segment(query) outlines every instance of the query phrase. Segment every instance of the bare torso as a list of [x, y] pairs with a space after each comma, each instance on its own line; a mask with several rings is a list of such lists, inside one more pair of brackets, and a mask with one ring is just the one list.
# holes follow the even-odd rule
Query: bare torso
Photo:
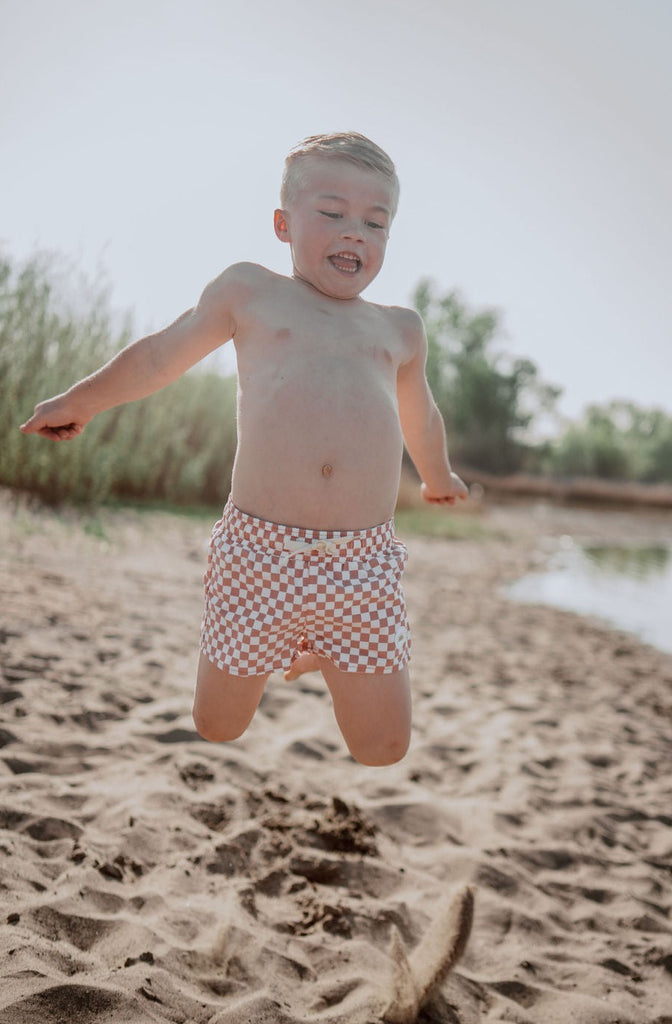
[[270, 521], [320, 529], [362, 529], [385, 521], [393, 515], [399, 480], [403, 443], [397, 407], [396, 381], [399, 365], [410, 357], [398, 311], [358, 300], [343, 301], [327, 298], [307, 284], [255, 267], [238, 312], [234, 339], [238, 362], [238, 448], [233, 474], [232, 499], [241, 510]]

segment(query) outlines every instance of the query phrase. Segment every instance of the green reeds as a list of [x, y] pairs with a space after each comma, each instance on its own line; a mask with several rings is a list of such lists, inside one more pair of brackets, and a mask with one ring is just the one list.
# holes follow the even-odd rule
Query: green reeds
[[235, 405], [236, 380], [196, 368], [169, 387], [147, 399], [100, 414], [74, 441], [54, 443], [35, 436], [24, 436], [18, 429], [39, 401], [59, 393], [104, 363], [131, 339], [128, 324], [116, 328], [106, 289], [79, 280], [76, 303], [67, 303], [57, 281], [63, 276], [61, 262], [52, 257], [36, 256], [17, 268], [6, 258], [0, 258], [0, 484], [39, 495], [46, 502], [94, 502], [112, 498], [221, 505], [228, 494], [236, 443]]

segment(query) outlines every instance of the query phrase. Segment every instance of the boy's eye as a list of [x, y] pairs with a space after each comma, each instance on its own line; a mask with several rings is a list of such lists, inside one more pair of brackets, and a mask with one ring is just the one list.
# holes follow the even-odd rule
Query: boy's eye
[[371, 221], [367, 221], [367, 226], [372, 228], [375, 229], [379, 229], [384, 230], [384, 225], [376, 222]]
[[332, 219], [339, 219], [341, 216], [341, 214], [337, 212], [327, 211], [323, 210], [319, 212], [323, 215]]

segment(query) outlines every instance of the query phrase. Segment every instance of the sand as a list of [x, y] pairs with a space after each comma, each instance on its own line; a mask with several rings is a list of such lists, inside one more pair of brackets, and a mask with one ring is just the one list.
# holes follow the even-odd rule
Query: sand
[[[316, 674], [290, 684], [274, 675], [249, 733], [232, 745], [209, 745], [194, 732], [190, 711], [208, 525], [202, 521], [129, 511], [57, 516], [16, 501], [5, 491], [0, 500], [0, 670], [2, 674], [0, 744], [0, 1022], [6, 1024], [179, 1022], [183, 1024], [377, 1024], [385, 1018], [443, 1024], [507, 1021], [540, 1024], [663, 1024], [672, 1022], [672, 820], [671, 657], [601, 624], [555, 610], [513, 603], [502, 593], [506, 582], [544, 561], [560, 533], [631, 540], [670, 535], [670, 518], [522, 508], [482, 509], [485, 540], [446, 541], [410, 538], [406, 588], [412, 625], [415, 720], [411, 750], [402, 763], [383, 769], [362, 768], [351, 760], [333, 721], [328, 694]], [[460, 957], [474, 892], [475, 910], [471, 937]]]

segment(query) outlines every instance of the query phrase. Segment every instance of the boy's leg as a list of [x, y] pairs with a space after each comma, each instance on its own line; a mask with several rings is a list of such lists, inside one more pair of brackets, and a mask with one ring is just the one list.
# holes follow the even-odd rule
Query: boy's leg
[[268, 675], [243, 677], [232, 675], [214, 665], [201, 653], [199, 663], [193, 709], [193, 721], [201, 737], [214, 742], [221, 742], [236, 739], [245, 731], [253, 717], [263, 694]]
[[362, 764], [373, 766], [389, 765], [402, 759], [408, 749], [411, 725], [411, 707], [410, 684], [408, 667], [388, 674], [341, 673], [329, 659], [320, 656], [319, 665], [332, 697], [336, 719], [352, 756]]

